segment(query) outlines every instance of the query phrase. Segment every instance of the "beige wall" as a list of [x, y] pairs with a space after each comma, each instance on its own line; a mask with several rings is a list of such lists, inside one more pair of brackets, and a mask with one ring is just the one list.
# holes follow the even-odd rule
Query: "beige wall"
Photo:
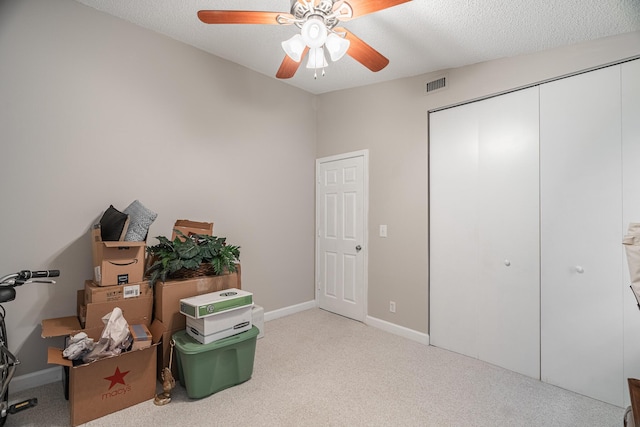
[[255, 301], [269, 311], [313, 300], [315, 119], [314, 96], [226, 61], [69, 0], [13, 0], [0, 2], [0, 198], [3, 203], [0, 227], [0, 275], [25, 268], [61, 268], [62, 275], [56, 285], [22, 286], [15, 301], [7, 304], [10, 346], [23, 362], [18, 375], [47, 368], [46, 345], [60, 345], [59, 340], [41, 339], [40, 319], [75, 314], [75, 291], [92, 275], [89, 228], [110, 204], [122, 210], [136, 198], [159, 215], [149, 234], [170, 236], [173, 222], [179, 218], [216, 222], [214, 232], [241, 246], [242, 286], [255, 294]]
[[[428, 111], [433, 109], [498, 93], [633, 56], [640, 55], [640, 31], [583, 44], [520, 57], [504, 59], [350, 90], [339, 91], [318, 96], [318, 158], [366, 148], [370, 149], [370, 169], [368, 304], [369, 315], [419, 332], [428, 333], [428, 234], [427, 155]], [[425, 83], [446, 74], [449, 88], [425, 96]], [[388, 224], [388, 238], [377, 237], [379, 224]], [[396, 313], [389, 313], [389, 300], [396, 301]], [[464, 259], [459, 263], [464, 269]]]
[[[46, 368], [46, 345], [62, 343], [40, 338], [40, 319], [74, 314], [75, 292], [91, 274], [88, 229], [110, 203], [122, 209], [136, 198], [160, 214], [149, 235], [169, 235], [175, 218], [215, 221], [215, 232], [242, 246], [243, 287], [255, 293], [255, 299], [267, 312], [314, 299], [314, 158], [368, 148], [370, 153], [369, 315], [420, 332], [428, 332], [427, 225], [427, 110], [475, 98], [639, 54], [640, 32], [534, 55], [491, 62], [448, 71], [449, 89], [426, 96], [423, 85], [438, 73], [322, 95], [317, 97], [69, 0], [0, 0], [0, 200], [5, 202], [0, 229], [5, 244], [0, 247], [0, 274], [23, 268], [59, 268], [64, 272], [57, 285], [21, 287], [17, 300], [7, 304], [10, 345], [23, 361], [19, 375]], [[389, 225], [388, 239], [376, 237], [379, 223]], [[388, 301], [397, 302], [397, 314], [388, 313]]]

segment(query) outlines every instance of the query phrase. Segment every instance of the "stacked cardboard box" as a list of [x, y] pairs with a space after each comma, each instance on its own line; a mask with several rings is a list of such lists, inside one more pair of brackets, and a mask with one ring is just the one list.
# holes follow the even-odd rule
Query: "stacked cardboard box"
[[[217, 276], [205, 276], [194, 278], [168, 281], [164, 282], [156, 282], [154, 288], [154, 319], [162, 324], [162, 345], [158, 352], [158, 379], [163, 368], [169, 365], [171, 350], [170, 342], [173, 334], [186, 328], [185, 316], [180, 313], [180, 300], [186, 298], [231, 288], [241, 289], [241, 265], [237, 263], [235, 272]], [[174, 377], [178, 379], [177, 363], [173, 362], [171, 368]]]
[[180, 312], [186, 316], [186, 333], [202, 344], [207, 344], [252, 329], [252, 317], [253, 297], [252, 293], [233, 288], [226, 290], [185, 298], [180, 301]]
[[[65, 367], [67, 373], [71, 420], [73, 426], [78, 425], [153, 398], [156, 390], [156, 382], [163, 368], [169, 364], [171, 335], [178, 330], [184, 330], [186, 323], [179, 311], [179, 299], [224, 289], [241, 287], [240, 264], [236, 265], [237, 271], [219, 276], [209, 276], [156, 283], [152, 288], [144, 278], [146, 242], [116, 241], [102, 241], [99, 224], [91, 230], [94, 278], [85, 281], [84, 288], [77, 292], [76, 315], [42, 320], [42, 337], [69, 336], [82, 332], [98, 341], [104, 329], [103, 317], [118, 307], [122, 310], [135, 340], [132, 350], [115, 357], [110, 357], [86, 364], [76, 366], [62, 355], [62, 348], [49, 348], [47, 362]], [[185, 234], [212, 234], [213, 223], [201, 223], [185, 220], [178, 220], [175, 227]], [[173, 363], [172, 370], [177, 379], [177, 363]]]
[[71, 336], [83, 331], [97, 342], [102, 335], [105, 325], [102, 319], [117, 307], [121, 309], [125, 319], [134, 332], [135, 342], [130, 351], [122, 353], [118, 356], [101, 359], [90, 363], [74, 366], [73, 362], [63, 357], [63, 349], [49, 348], [48, 363], [64, 366], [67, 373], [71, 423], [75, 426], [153, 398], [156, 390], [156, 373], [157, 347], [162, 334], [161, 323], [152, 325], [153, 305], [153, 293], [148, 281], [143, 281], [144, 271], [146, 242], [122, 241], [102, 241], [100, 224], [91, 229], [92, 258], [94, 275], [93, 280], [86, 280], [83, 288], [78, 291], [76, 297], [76, 315], [51, 319], [43, 319], [42, 324], [42, 334], [44, 338], [58, 336]]

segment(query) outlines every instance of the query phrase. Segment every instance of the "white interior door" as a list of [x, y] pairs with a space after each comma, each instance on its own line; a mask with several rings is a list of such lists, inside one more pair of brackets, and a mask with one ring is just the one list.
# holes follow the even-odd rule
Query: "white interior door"
[[620, 78], [620, 66], [615, 66], [542, 85], [540, 89], [541, 239], [541, 374], [543, 381], [622, 407], [623, 400], [623, 375], [622, 244], [622, 194]]
[[365, 206], [366, 196], [365, 191], [366, 151], [318, 160], [316, 165], [317, 177], [317, 190], [316, 194], [317, 204], [317, 242], [316, 265], [318, 301], [320, 308], [363, 322], [366, 313], [365, 272], [365, 261], [367, 252]]

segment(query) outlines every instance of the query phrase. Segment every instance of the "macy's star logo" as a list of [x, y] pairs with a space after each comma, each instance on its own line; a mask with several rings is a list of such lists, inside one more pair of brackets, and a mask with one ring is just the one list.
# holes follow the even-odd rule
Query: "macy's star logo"
[[125, 376], [131, 371], [121, 372], [118, 367], [116, 367], [115, 373], [111, 376], [106, 377], [103, 379], [110, 381], [111, 383], [109, 387], [109, 391], [114, 385], [119, 384], [126, 385], [124, 380], [124, 376]]

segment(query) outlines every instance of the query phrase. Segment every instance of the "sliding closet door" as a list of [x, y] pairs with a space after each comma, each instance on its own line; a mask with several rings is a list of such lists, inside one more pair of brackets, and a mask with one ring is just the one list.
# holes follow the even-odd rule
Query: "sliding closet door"
[[478, 351], [478, 300], [482, 283], [479, 278], [478, 251], [478, 206], [480, 189], [478, 179], [478, 108], [475, 103], [430, 114], [429, 162], [430, 270], [430, 344], [476, 358]]
[[480, 197], [478, 209], [479, 275], [484, 281], [476, 302], [482, 310], [478, 320], [479, 334], [478, 359], [539, 379], [539, 335], [540, 331], [539, 308], [540, 265], [539, 260], [539, 142], [538, 88], [535, 87], [479, 102], [479, 175]]
[[539, 342], [538, 127], [538, 88], [533, 88], [430, 114], [430, 340], [433, 345], [474, 357], [534, 377], [539, 377]]
[[[623, 170], [623, 233], [626, 233], [629, 223], [633, 222], [640, 223], [640, 80], [640, 60], [636, 60], [621, 65], [622, 124]], [[640, 311], [633, 293], [629, 288], [630, 284], [629, 272], [625, 258], [623, 270], [624, 320], [624, 379], [631, 377], [640, 379]], [[628, 387], [624, 387], [625, 395], [625, 406], [629, 404]]]
[[607, 402], [621, 406], [623, 401], [622, 372], [623, 348], [622, 297], [622, 188], [620, 98], [620, 66], [615, 66], [542, 85], [540, 89], [540, 110], [541, 273], [541, 375], [543, 381]]

